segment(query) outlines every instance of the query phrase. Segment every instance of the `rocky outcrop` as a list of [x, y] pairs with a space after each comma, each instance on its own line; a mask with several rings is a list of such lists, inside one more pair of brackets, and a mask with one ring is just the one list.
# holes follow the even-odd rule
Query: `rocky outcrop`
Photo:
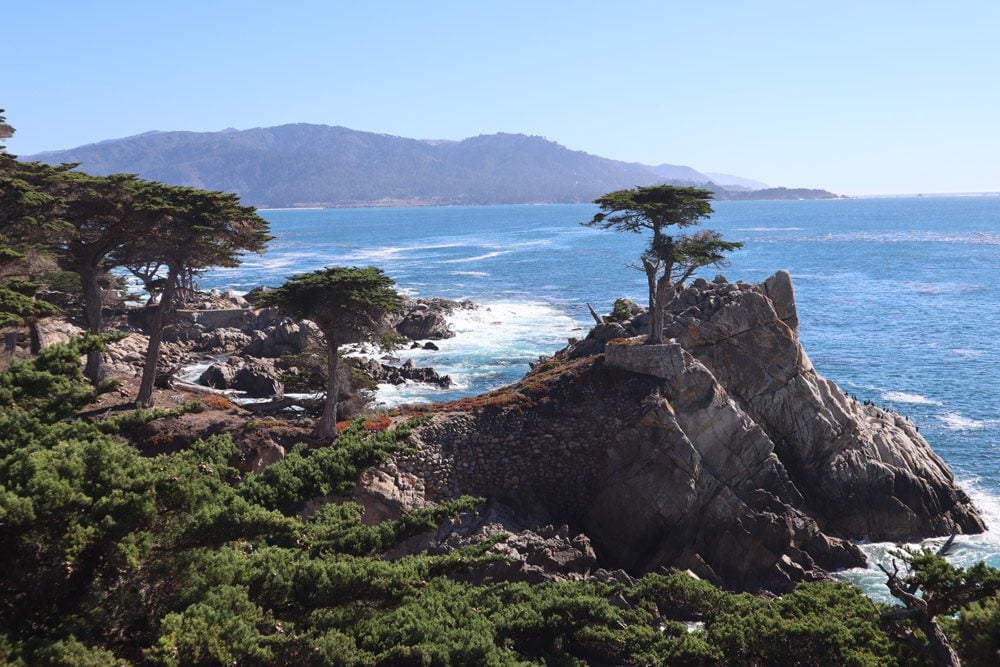
[[221, 390], [229, 389], [244, 392], [246, 396], [254, 398], [276, 397], [281, 399], [284, 389], [280, 371], [276, 369], [272, 360], [241, 357], [232, 357], [225, 363], [216, 363], [209, 366], [198, 379], [199, 384]]
[[[592, 539], [600, 566], [640, 573], [664, 566], [681, 568], [734, 588], [784, 590], [799, 581], [823, 578], [828, 570], [863, 564], [864, 557], [849, 539], [901, 540], [985, 529], [980, 516], [927, 443], [905, 419], [870, 406], [859, 405], [816, 372], [798, 341], [794, 293], [788, 273], [780, 272], [760, 285], [699, 281], [676, 297], [667, 325], [668, 344], [650, 347], [602, 331], [536, 366], [518, 385], [444, 407], [412, 437], [415, 450], [397, 455], [391, 464], [414, 479], [424, 502], [466, 494], [481, 495], [508, 505], [520, 514], [545, 515], [552, 524], [565, 523]], [[627, 332], [632, 323], [614, 324]]]
[[374, 359], [366, 358], [358, 358], [351, 360], [354, 367], [368, 375], [374, 382], [400, 385], [407, 381], [418, 382], [435, 385], [443, 389], [449, 388], [452, 384], [452, 378], [447, 375], [442, 376], [437, 371], [430, 367], [417, 367], [413, 360], [409, 359], [400, 366], [394, 366], [382, 363]]
[[399, 334], [413, 340], [438, 340], [454, 337], [455, 333], [450, 329], [446, 317], [457, 310], [476, 308], [471, 301], [455, 301], [437, 298], [406, 300], [397, 316], [397, 320], [392, 323]]

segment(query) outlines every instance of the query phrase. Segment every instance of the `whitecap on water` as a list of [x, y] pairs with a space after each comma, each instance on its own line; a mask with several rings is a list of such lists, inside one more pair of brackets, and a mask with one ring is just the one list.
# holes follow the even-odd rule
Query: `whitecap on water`
[[983, 352], [979, 350], [963, 348], [953, 349], [950, 351], [957, 356], [974, 358], [983, 356]]
[[[477, 309], [458, 309], [446, 317], [450, 327], [456, 335], [452, 338], [433, 341], [439, 350], [403, 349], [393, 351], [394, 361], [382, 354], [381, 361], [391, 363], [403, 363], [410, 358], [419, 367], [430, 366], [442, 375], [450, 375], [454, 384], [447, 390], [442, 390], [432, 385], [416, 383], [396, 386], [380, 385], [376, 393], [376, 401], [383, 405], [444, 400], [480, 393], [517, 380], [529, 370], [529, 363], [544, 354], [551, 354], [566, 343], [566, 339], [580, 329], [579, 324], [558, 307], [542, 302], [520, 301], [499, 301], [481, 304]], [[375, 357], [374, 350], [353, 348], [350, 353]]]
[[938, 417], [945, 425], [945, 429], [963, 431], [968, 430], [977, 430], [985, 428], [988, 423], [987, 421], [972, 419], [953, 412], [948, 412]]
[[391, 408], [406, 404], [421, 404], [433, 402], [427, 396], [428, 389], [426, 385], [408, 382], [398, 385], [385, 383], [377, 385], [376, 397], [374, 402], [376, 406]]
[[508, 254], [510, 254], [510, 251], [494, 251], [486, 253], [480, 255], [471, 257], [445, 260], [441, 260], [437, 263], [444, 264], [448, 264], [465, 263], [479, 261], [496, 257]]
[[886, 391], [881, 394], [883, 400], [891, 402], [916, 404], [927, 405], [942, 405], [942, 403], [918, 394], [899, 391]]
[[[958, 535], [946, 556], [951, 564], [958, 567], [968, 567], [983, 560], [995, 567], [1000, 565], [1000, 532], [994, 528], [1000, 525], [1000, 497], [985, 491], [976, 479], [966, 479], [958, 483], [968, 493], [974, 504], [980, 511], [987, 526], [986, 532], [974, 535]], [[898, 604], [885, 587], [886, 575], [877, 568], [881, 564], [891, 569], [894, 557], [902, 570], [902, 564], [893, 554], [903, 545], [890, 542], [858, 543], [868, 561], [868, 568], [855, 568], [834, 573], [836, 577], [854, 584], [863, 589], [867, 595], [878, 601]], [[937, 537], [920, 542], [904, 545], [912, 548], [925, 547], [935, 551], [941, 547], [947, 538]]]

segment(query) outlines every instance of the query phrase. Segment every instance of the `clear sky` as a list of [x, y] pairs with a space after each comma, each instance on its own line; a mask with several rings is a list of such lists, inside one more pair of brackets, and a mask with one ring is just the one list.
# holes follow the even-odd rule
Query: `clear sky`
[[777, 185], [826, 188], [844, 194], [1000, 191], [1000, 3], [995, 0], [899, 0], [655, 2], [459, 1], [192, 1], [8, 0], [0, 11], [5, 66], [0, 71], [0, 105], [17, 132], [7, 149], [21, 156], [154, 130], [214, 130], [310, 122], [410, 137], [457, 139], [500, 131], [540, 135], [571, 148], [625, 161], [682, 164], [704, 171], [727, 172]]

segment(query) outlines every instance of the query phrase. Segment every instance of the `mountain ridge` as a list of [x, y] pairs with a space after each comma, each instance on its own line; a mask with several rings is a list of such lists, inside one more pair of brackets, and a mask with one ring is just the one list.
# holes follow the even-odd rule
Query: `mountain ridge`
[[[720, 199], [754, 197], [745, 185], [723, 186], [689, 166], [663, 164], [652, 166], [613, 160], [569, 148], [539, 136], [510, 133], [484, 134], [460, 140], [422, 140], [319, 124], [297, 123], [268, 127], [213, 132], [155, 131], [95, 143], [61, 151], [50, 151], [23, 158], [49, 163], [74, 162], [91, 174], [126, 172], [173, 184], [235, 192], [249, 205], [269, 207], [562, 203], [586, 203], [610, 190], [661, 183], [707, 187]], [[824, 191], [808, 191], [806, 198], [835, 197]]]

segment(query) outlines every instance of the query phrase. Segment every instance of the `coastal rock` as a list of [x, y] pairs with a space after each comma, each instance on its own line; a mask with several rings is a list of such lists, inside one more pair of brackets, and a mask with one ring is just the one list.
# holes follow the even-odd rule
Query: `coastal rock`
[[209, 366], [198, 378], [198, 383], [204, 386], [210, 387], [215, 389], [224, 390], [233, 388], [237, 369], [236, 367], [228, 364], [222, 364], [216, 363]]
[[413, 361], [409, 360], [399, 367], [383, 364], [371, 358], [358, 358], [351, 361], [355, 367], [369, 376], [375, 383], [399, 385], [409, 381], [432, 384], [444, 389], [450, 388], [453, 382], [451, 377], [447, 375], [442, 376], [434, 369], [430, 367], [417, 367]]
[[201, 334], [195, 341], [194, 349], [204, 352], [217, 353], [232, 353], [240, 351], [247, 347], [251, 341], [251, 337], [239, 329], [230, 327], [217, 329]]
[[[462, 577], [477, 583], [486, 580], [521, 581], [531, 583], [554, 581], [587, 579], [598, 562], [589, 538], [581, 533], [573, 533], [567, 525], [556, 526], [537, 518], [527, 518], [502, 503], [490, 501], [476, 511], [464, 513], [456, 519], [445, 520], [435, 531], [420, 535], [405, 541], [386, 554], [389, 559], [422, 552], [439, 554], [490, 541], [497, 541], [488, 550], [503, 559], [478, 568]], [[363, 501], [366, 521], [372, 507]]]
[[737, 589], [784, 591], [800, 581], [826, 578], [828, 570], [863, 565], [863, 553], [847, 540], [911, 540], [934, 535], [982, 532], [985, 524], [944, 464], [906, 419], [870, 406], [860, 406], [816, 372], [798, 341], [794, 293], [789, 276], [780, 273], [759, 286], [704, 281], [681, 292], [671, 309], [665, 345], [649, 346], [619, 338], [607, 327], [536, 366], [521, 382], [488, 394], [441, 407], [430, 422], [414, 430], [412, 450], [394, 455], [391, 465], [416, 480], [425, 503], [466, 494], [484, 496], [511, 507], [519, 516], [541, 514], [584, 533], [593, 543], [599, 566], [638, 574], [664, 566], [689, 570], [703, 578]]
[[395, 327], [397, 332], [401, 335], [414, 340], [452, 338], [455, 334], [450, 329], [443, 313], [427, 310], [414, 310], [405, 316]]
[[46, 348], [56, 344], [64, 344], [69, 342], [72, 337], [81, 335], [85, 333], [84, 329], [73, 324], [64, 318], [57, 317], [43, 319], [39, 322], [37, 329], [39, 337], [39, 343], [41, 348]]
[[273, 397], [282, 398], [284, 391], [284, 386], [280, 379], [280, 372], [276, 370], [273, 364], [261, 359], [247, 362], [236, 371], [231, 388], [244, 392], [250, 397], [260, 398]]
[[451, 338], [456, 334], [449, 327], [446, 317], [458, 310], [473, 309], [477, 306], [471, 301], [458, 301], [436, 298], [423, 298], [421, 299], [405, 299], [402, 307], [389, 323], [401, 335], [412, 340], [437, 340]]
[[251, 335], [251, 339], [245, 348], [245, 354], [255, 357], [277, 357], [289, 354], [298, 354], [303, 352], [311, 345], [318, 346], [322, 340], [321, 334], [318, 328], [313, 322], [306, 320], [296, 322], [288, 318], [283, 318], [276, 323], [261, 330], [255, 330]]
[[216, 363], [209, 366], [198, 379], [199, 384], [221, 390], [231, 389], [243, 392], [249, 397], [260, 398], [272, 397], [281, 398], [284, 392], [284, 386], [280, 379], [281, 373], [271, 360], [247, 358], [232, 357], [225, 363]]

